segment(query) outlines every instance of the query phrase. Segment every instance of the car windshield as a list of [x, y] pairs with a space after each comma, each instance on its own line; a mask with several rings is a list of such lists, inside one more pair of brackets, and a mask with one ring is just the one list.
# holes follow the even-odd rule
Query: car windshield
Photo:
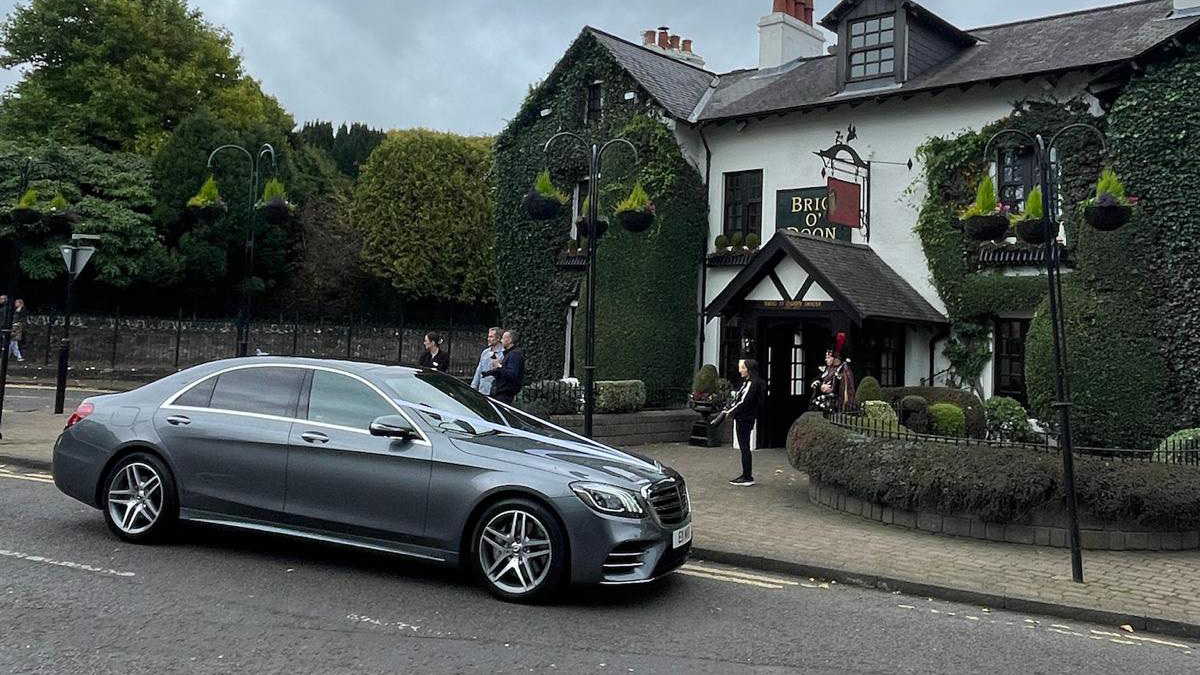
[[[421, 372], [387, 375], [382, 378], [387, 387], [400, 403], [415, 404], [442, 411], [450, 415], [461, 416], [468, 422], [473, 418], [493, 424], [531, 432], [564, 440], [580, 440], [528, 415], [515, 412], [502, 406], [455, 377], [436, 371], [421, 371]], [[446, 422], [438, 415], [422, 411], [418, 411], [430, 424], [436, 427]]]

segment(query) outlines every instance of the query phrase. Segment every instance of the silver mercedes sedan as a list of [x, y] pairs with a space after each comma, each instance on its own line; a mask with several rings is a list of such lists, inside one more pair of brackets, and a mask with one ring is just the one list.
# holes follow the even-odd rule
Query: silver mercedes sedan
[[597, 443], [481, 395], [451, 376], [428, 370], [337, 361], [268, 357], [220, 361], [191, 368], [129, 392], [86, 399], [74, 413], [54, 446], [54, 482], [65, 494], [101, 510], [114, 535], [135, 544], [160, 541], [181, 521], [245, 529], [398, 554], [416, 560], [466, 567], [498, 598], [515, 601], [543, 600], [564, 584], [632, 584], [648, 582], [676, 570], [690, 555], [692, 532], [688, 493], [681, 475], [653, 460]]

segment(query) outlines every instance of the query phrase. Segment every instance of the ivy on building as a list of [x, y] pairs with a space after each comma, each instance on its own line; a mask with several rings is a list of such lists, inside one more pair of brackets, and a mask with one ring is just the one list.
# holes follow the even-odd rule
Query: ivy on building
[[[600, 199], [601, 216], [612, 219], [612, 207], [627, 193], [636, 177], [641, 179], [657, 205], [657, 222], [650, 232], [632, 236], [613, 223], [600, 245], [597, 338], [598, 378], [642, 378], [649, 386], [686, 386], [693, 368], [697, 270], [707, 229], [705, 192], [698, 173], [684, 160], [667, 125], [649, 97], [586, 29], [542, 85], [531, 90], [520, 111], [496, 140], [496, 237], [497, 297], [504, 323], [521, 330], [532, 378], [559, 378], [563, 372], [567, 313], [572, 300], [586, 308], [584, 274], [555, 266], [569, 242], [572, 213], [550, 221], [531, 221], [521, 203], [539, 171], [547, 167], [557, 187], [568, 192], [588, 175], [588, 156], [582, 149], [565, 141], [544, 152], [545, 143], [558, 131], [571, 131], [598, 142], [625, 135], [637, 146], [643, 162], [635, 169], [622, 148], [614, 147], [607, 155]], [[605, 105], [599, 119], [585, 119], [587, 86], [600, 81]], [[579, 311], [576, 323], [582, 328], [585, 312]], [[630, 90], [638, 94], [632, 102], [624, 97]], [[582, 355], [582, 339], [578, 339], [576, 353]]]

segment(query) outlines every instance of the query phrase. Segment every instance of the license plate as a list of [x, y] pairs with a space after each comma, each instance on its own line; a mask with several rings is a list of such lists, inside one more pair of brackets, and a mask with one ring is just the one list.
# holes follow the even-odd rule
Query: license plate
[[673, 532], [673, 548], [679, 548], [689, 543], [692, 539], [692, 525], [690, 524], [683, 528]]

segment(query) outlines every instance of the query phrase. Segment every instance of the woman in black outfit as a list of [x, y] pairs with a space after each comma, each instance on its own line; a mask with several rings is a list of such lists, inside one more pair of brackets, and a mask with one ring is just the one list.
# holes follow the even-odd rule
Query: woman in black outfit
[[730, 481], [731, 486], [753, 486], [755, 482], [752, 473], [751, 438], [757, 419], [761, 412], [765, 388], [757, 373], [758, 365], [755, 360], [745, 359], [739, 362], [739, 371], [743, 379], [743, 383], [726, 409], [725, 414], [733, 420], [735, 448], [739, 449], [741, 454], [742, 472], [740, 476]]
[[420, 356], [419, 365], [424, 368], [435, 369], [444, 372], [448, 370], [450, 356], [448, 352], [441, 349], [443, 338], [436, 332], [430, 332], [425, 334], [423, 343], [426, 351]]

